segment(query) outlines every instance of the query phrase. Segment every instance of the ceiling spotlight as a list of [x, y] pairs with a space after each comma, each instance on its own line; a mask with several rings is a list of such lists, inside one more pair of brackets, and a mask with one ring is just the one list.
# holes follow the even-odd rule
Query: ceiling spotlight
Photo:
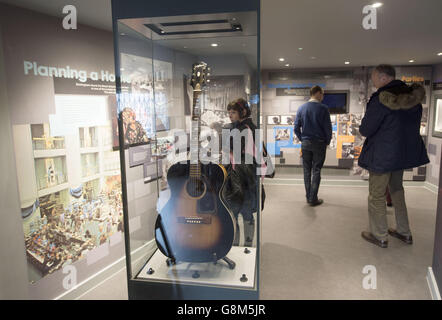
[[313, 60], [317, 58], [315, 56], [311, 56], [313, 57], [311, 57], [309, 58]]
[[283, 58], [279, 58], [279, 62], [280, 61], [282, 62], [286, 60]]
[[216, 43], [212, 43], [211, 45], [212, 47], [216, 47], [219, 45]]
[[182, 48], [186, 49], [189, 47], [185, 46]]
[[301, 47], [297, 49], [300, 50], [300, 51], [304, 49]]
[[383, 6], [383, 3], [378, 2], [371, 5], [373, 6], [371, 7], [375, 8], [379, 8], [379, 7]]
[[289, 67], [291, 65], [287, 63], [287, 64], [284, 65], [287, 67]]
[[442, 52], [441, 52], [436, 55], [441, 56], [442, 56]]
[[121, 36], [125, 36], [127, 34], [123, 33], [120, 33]]
[[166, 32], [163, 30], [159, 31], [163, 34]]
[[345, 61], [345, 64], [348, 65], [351, 63], [349, 61]]
[[408, 63], [412, 63], [416, 61], [412, 59], [408, 61], [410, 62]]

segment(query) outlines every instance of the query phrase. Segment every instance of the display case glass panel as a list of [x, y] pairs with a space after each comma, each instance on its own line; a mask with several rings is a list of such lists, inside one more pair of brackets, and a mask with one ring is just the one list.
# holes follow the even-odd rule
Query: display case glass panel
[[[191, 298], [196, 299], [241, 297], [258, 298], [259, 219], [262, 179], [259, 173], [256, 155], [262, 151], [259, 141], [253, 144], [254, 125], [259, 126], [259, 23], [258, 1], [254, 10], [247, 10], [150, 17], [117, 19], [114, 24], [116, 48], [118, 120], [113, 122], [119, 137], [120, 156], [122, 163], [123, 193], [129, 290], [129, 298]], [[232, 127], [227, 105], [240, 98], [248, 102], [243, 107], [251, 111], [250, 120], [254, 124], [243, 132], [252, 134], [245, 139], [255, 148], [250, 164], [236, 163], [230, 156]], [[235, 178], [240, 179], [237, 185], [240, 189], [235, 192]], [[248, 174], [247, 178], [240, 177], [241, 172]], [[233, 194], [240, 196], [240, 200], [234, 199]]]

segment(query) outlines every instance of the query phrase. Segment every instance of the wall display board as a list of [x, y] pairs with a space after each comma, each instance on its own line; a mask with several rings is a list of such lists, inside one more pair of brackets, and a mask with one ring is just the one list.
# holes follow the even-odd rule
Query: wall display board
[[[20, 163], [29, 163], [27, 183], [35, 186], [34, 192], [29, 192], [24, 186], [20, 190], [20, 194], [23, 199], [33, 195], [39, 203], [24, 221], [26, 250], [29, 266], [30, 281], [36, 282], [41, 278], [60, 270], [66, 265], [86, 257], [88, 253], [103, 244], [116, 233], [122, 231], [122, 217], [121, 184], [119, 173], [119, 154], [112, 150], [110, 111], [107, 97], [97, 96], [55, 95], [57, 113], [45, 123], [13, 126], [14, 140], [21, 145], [16, 145], [16, 152], [21, 155], [28, 154], [30, 158], [21, 158]], [[75, 112], [75, 117], [65, 118], [66, 114], [72, 115]], [[103, 161], [105, 157], [108, 161], [106, 168]], [[81, 109], [88, 110], [84, 114]]]
[[[112, 34], [82, 25], [75, 33], [60, 33], [58, 19], [20, 8], [1, 4], [0, 14], [3, 46], [10, 48], [4, 55], [5, 74], [8, 96], [16, 172], [11, 174], [17, 177], [20, 202], [22, 212], [27, 274], [23, 275], [29, 282], [29, 299], [51, 299], [73, 294], [79, 285], [124, 256], [122, 197], [119, 153], [114, 150], [112, 115], [116, 108], [115, 79], [112, 52]], [[129, 84], [122, 85], [122, 91], [127, 91]], [[18, 21], [27, 21], [26, 28]], [[27, 55], [16, 55], [24, 51]]]
[[[256, 187], [251, 187], [253, 196], [246, 204], [237, 204], [224, 200], [224, 194], [230, 190], [225, 181], [228, 172], [218, 164], [220, 149], [211, 149], [222, 136], [220, 131], [231, 122], [226, 109], [229, 102], [239, 98], [256, 101], [252, 105], [253, 122], [257, 124], [259, 117], [259, 90], [258, 39], [259, 1], [252, 0], [238, 1], [228, 0], [210, 5], [210, 12], [201, 12], [202, 8], [209, 8], [203, 0], [184, 2], [166, 0], [156, 5], [150, 2], [114, 0], [113, 5], [115, 56], [117, 76], [137, 82], [139, 87], [126, 89], [117, 85], [118, 119], [115, 129], [124, 145], [120, 149], [123, 191], [123, 204], [129, 299], [225, 299], [258, 298], [259, 242], [259, 196], [261, 180], [256, 176]], [[203, 40], [212, 43], [227, 42], [239, 50], [222, 56], [214, 50], [206, 51], [199, 44]], [[135, 130], [134, 139], [127, 139], [126, 118], [130, 118], [130, 123], [145, 130]], [[288, 132], [281, 132], [281, 138], [291, 143], [292, 135]], [[160, 119], [164, 126], [163, 130], [151, 119]], [[168, 7], [173, 7], [176, 15], [170, 17]], [[151, 153], [143, 148], [151, 144]], [[198, 23], [198, 32], [193, 26]]]
[[267, 124], [272, 125], [277, 125], [281, 124], [281, 116], [279, 115], [269, 115], [271, 116], [267, 116]]
[[432, 136], [442, 138], [442, 95], [435, 95], [434, 97], [433, 106], [434, 110], [433, 127]]
[[332, 122], [332, 128], [338, 130], [333, 130], [336, 136], [336, 157], [339, 159], [358, 159], [361, 151], [364, 140], [359, 131], [359, 127], [361, 123], [362, 118], [363, 114], [343, 114], [336, 117], [337, 121], [335, 126]]

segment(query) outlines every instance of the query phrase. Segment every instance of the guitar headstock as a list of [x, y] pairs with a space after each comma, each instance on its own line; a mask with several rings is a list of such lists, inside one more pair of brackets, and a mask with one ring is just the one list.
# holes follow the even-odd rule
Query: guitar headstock
[[198, 63], [194, 63], [192, 67], [192, 75], [190, 85], [192, 86], [193, 90], [200, 90], [210, 81], [208, 78], [210, 75], [210, 69], [205, 62], [198, 62]]

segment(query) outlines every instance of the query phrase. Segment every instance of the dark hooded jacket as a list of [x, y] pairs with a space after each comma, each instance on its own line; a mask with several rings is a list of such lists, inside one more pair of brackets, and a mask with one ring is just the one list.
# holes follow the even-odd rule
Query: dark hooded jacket
[[366, 137], [360, 157], [358, 162], [359, 166], [373, 172], [380, 173], [390, 172], [417, 167], [429, 163], [426, 147], [420, 134], [420, 126], [422, 114], [422, 107], [421, 103], [425, 96], [425, 90], [420, 84], [415, 84], [408, 86], [403, 82], [399, 80], [394, 80], [383, 87], [378, 89], [371, 97], [368, 103], [366, 112], [359, 129], [360, 133]]

